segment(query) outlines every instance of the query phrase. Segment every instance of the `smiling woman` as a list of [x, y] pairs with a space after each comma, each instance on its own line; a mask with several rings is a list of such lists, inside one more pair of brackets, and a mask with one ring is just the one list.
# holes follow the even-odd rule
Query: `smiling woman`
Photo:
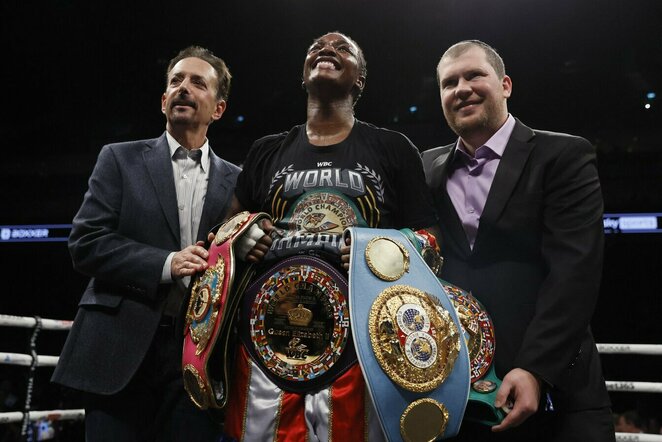
[[[261, 138], [252, 145], [237, 183], [232, 211], [268, 212], [276, 224], [263, 226], [266, 233], [249, 254], [251, 260], [269, 262], [275, 270], [256, 281], [272, 281], [279, 275], [292, 274], [290, 264], [306, 258], [309, 266], [304, 273], [323, 276], [338, 273], [338, 279], [346, 279], [341, 255], [342, 235], [346, 227], [404, 228], [423, 229], [436, 223], [430, 195], [425, 183], [420, 155], [415, 146], [404, 135], [359, 121], [354, 117], [354, 107], [365, 85], [366, 65], [362, 50], [356, 42], [342, 33], [332, 32], [315, 39], [307, 52], [303, 66], [303, 84], [307, 92], [307, 120], [287, 132]], [[385, 440], [367, 391], [351, 340], [331, 339], [337, 334], [326, 334], [324, 340], [313, 340], [293, 323], [281, 320], [264, 342], [253, 327], [256, 322], [251, 312], [270, 311], [265, 307], [281, 301], [265, 301], [274, 286], [265, 282], [261, 289], [245, 292], [238, 327], [243, 338], [235, 359], [236, 379], [232, 383], [226, 412], [225, 433], [234, 440], [265, 440], [265, 436], [277, 440]], [[308, 317], [311, 324], [330, 323], [344, 329], [349, 327], [346, 289], [332, 299], [323, 287], [309, 297], [300, 288], [281, 296], [293, 300], [287, 312], [295, 317]], [[306, 364], [297, 361], [310, 349], [309, 359], [316, 348], [326, 348], [330, 360], [314, 360]], [[284, 342], [290, 346], [277, 351], [279, 341], [272, 337], [285, 334], [301, 340]], [[289, 278], [284, 277], [276, 282], [278, 296], [287, 291]], [[325, 316], [326, 305], [336, 305], [344, 314]]]
[[[532, 126], [579, 134], [596, 146], [607, 213], [656, 213], [662, 211], [662, 192], [656, 191], [662, 178], [662, 45], [659, 0], [538, 1], [492, 2], [422, 0], [407, 3], [401, 0], [312, 2], [256, 1], [209, 2], [205, 7], [182, 9], [180, 2], [162, 2], [157, 9], [148, 2], [3, 2], [0, 26], [5, 52], [3, 101], [7, 110], [0, 123], [6, 155], [0, 163], [0, 224], [7, 227], [70, 223], [80, 204], [101, 145], [117, 141], [144, 139], [163, 132], [165, 123], [158, 101], [165, 89], [165, 67], [178, 49], [198, 43], [224, 56], [234, 77], [229, 105], [221, 119], [208, 127], [213, 151], [236, 164], [242, 163], [253, 140], [304, 123], [305, 93], [301, 87], [303, 61], [314, 37], [338, 29], [356, 41], [370, 60], [370, 81], [355, 108], [357, 118], [406, 134], [422, 151], [457, 139], [444, 121], [434, 70], [443, 49], [455, 41], [475, 37], [497, 46], [516, 85], [508, 108]], [[660, 254], [662, 234], [607, 234], [601, 297], [592, 323], [596, 339], [602, 342], [662, 342], [662, 329], [659, 325]], [[6, 275], [2, 313], [73, 319], [88, 279], [72, 269], [64, 228], [54, 233], [65, 242], [0, 242]], [[662, 365], [645, 356], [625, 361], [610, 355], [604, 369], [610, 378], [658, 381]], [[662, 394], [635, 398], [623, 392], [612, 395], [615, 411], [645, 404], [650, 416], [662, 411]], [[636, 314], [624, 314], [622, 295], [635, 293], [638, 307]], [[334, 180], [337, 164], [326, 157], [310, 168], [331, 168]], [[46, 349], [45, 354], [58, 354], [62, 345]], [[35, 255], [42, 263], [35, 277]], [[42, 281], [58, 281], [45, 289]], [[21, 402], [23, 387], [16, 394]]]
[[349, 79], [353, 81], [351, 92], [354, 105], [358, 101], [365, 85], [367, 74], [367, 68], [362, 49], [352, 39], [345, 35], [340, 33], [334, 32], [325, 35], [315, 40], [308, 50], [307, 56], [304, 63], [303, 82], [304, 86], [309, 94], [314, 93], [311, 89], [307, 80], [313, 80], [319, 77], [324, 78], [324, 71], [339, 71], [344, 67], [342, 61], [347, 61], [350, 67], [358, 70], [358, 78], [353, 79], [352, 75], [356, 75], [353, 71], [348, 74]]

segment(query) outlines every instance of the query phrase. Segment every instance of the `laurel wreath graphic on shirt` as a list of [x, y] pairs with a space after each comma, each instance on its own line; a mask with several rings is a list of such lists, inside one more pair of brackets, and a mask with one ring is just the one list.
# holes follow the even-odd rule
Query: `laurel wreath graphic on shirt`
[[375, 186], [375, 190], [377, 194], [378, 200], [383, 203], [384, 201], [384, 189], [382, 180], [379, 174], [372, 170], [366, 166], [364, 166], [357, 162], [357, 166], [355, 170], [356, 170], [365, 175], [372, 181]]
[[269, 187], [268, 194], [271, 194], [273, 188], [276, 182], [281, 178], [289, 173], [294, 172], [293, 165], [294, 164], [291, 164], [287, 166], [276, 172], [272, 178], [271, 183]]

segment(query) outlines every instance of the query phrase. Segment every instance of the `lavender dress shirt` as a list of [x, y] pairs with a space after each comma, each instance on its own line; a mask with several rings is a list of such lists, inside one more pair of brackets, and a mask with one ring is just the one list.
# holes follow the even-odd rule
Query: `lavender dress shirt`
[[446, 189], [462, 224], [470, 246], [473, 249], [482, 213], [499, 163], [515, 125], [515, 118], [510, 114], [501, 128], [482, 146], [477, 149], [474, 156], [467, 152], [460, 137], [457, 143], [456, 152], [450, 165]]

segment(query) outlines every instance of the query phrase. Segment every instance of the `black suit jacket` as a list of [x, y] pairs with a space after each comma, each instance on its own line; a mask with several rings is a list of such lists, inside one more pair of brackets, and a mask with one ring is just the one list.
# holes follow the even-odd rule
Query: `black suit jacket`
[[594, 149], [588, 141], [577, 136], [533, 130], [517, 121], [495, 175], [480, 222], [473, 250], [470, 246], [458, 216], [446, 191], [447, 166], [453, 159], [455, 144], [422, 152], [428, 185], [432, 188], [440, 220], [442, 253], [446, 260], [441, 272], [443, 278], [473, 293], [486, 308], [494, 322], [496, 338], [496, 371], [500, 378], [513, 368], [519, 367], [538, 375], [552, 386], [552, 397], [557, 408], [573, 410], [601, 407], [609, 404], [597, 350], [589, 326], [599, 292], [603, 250], [602, 199]]
[[[176, 192], [168, 144], [165, 133], [160, 138], [107, 145], [101, 150], [81, 207], [74, 219], [69, 245], [74, 268], [92, 277], [79, 303], [79, 309], [53, 375], [53, 381], [75, 389], [102, 394], [112, 394], [121, 390], [134, 375], [148, 350], [156, 330], [170, 285], [160, 283], [163, 266], [169, 252], [181, 250]], [[223, 218], [230, 205], [239, 168], [215, 155], [210, 148], [210, 165], [207, 190], [197, 240], [205, 240], [209, 228]]]

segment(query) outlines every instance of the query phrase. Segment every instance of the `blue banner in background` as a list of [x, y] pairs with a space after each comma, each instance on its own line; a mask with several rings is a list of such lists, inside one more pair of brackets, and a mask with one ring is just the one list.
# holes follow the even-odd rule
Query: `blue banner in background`
[[31, 242], [62, 242], [67, 241], [72, 225], [70, 224], [42, 224], [38, 225], [0, 225], [0, 243]]
[[609, 214], [605, 213], [603, 216], [603, 224], [605, 233], [609, 234], [616, 233], [662, 233], [662, 213], [615, 213]]
[[[36, 224], [32, 225], [0, 225], [0, 243], [31, 242], [64, 242], [68, 240], [72, 225], [70, 224]], [[604, 213], [603, 218], [604, 230], [606, 234], [643, 233], [662, 233], [662, 213]]]

